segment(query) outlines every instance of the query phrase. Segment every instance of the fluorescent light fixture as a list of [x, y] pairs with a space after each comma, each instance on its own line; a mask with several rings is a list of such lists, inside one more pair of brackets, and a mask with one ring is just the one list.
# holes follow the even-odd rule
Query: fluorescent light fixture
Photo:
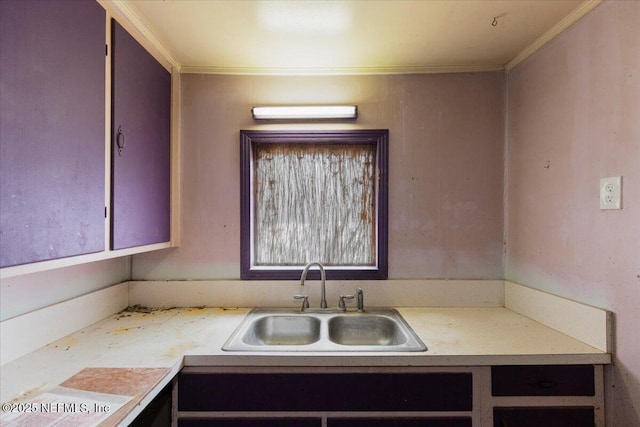
[[252, 108], [252, 115], [255, 120], [288, 120], [311, 119], [353, 119], [357, 118], [357, 106], [351, 105], [344, 106], [336, 105], [327, 105], [325, 106], [257, 106]]

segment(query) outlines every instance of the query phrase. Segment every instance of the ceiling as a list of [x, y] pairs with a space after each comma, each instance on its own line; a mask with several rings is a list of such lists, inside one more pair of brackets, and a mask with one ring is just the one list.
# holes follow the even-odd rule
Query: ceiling
[[316, 74], [393, 73], [502, 70], [519, 61], [530, 50], [552, 38], [597, 5], [599, 0], [294, 0], [237, 1], [213, 0], [130, 0], [120, 2], [119, 8], [135, 18], [184, 72], [238, 73], [243, 74]]

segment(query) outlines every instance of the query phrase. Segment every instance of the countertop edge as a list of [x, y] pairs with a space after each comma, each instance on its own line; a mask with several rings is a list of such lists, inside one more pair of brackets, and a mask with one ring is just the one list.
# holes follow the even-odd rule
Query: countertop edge
[[253, 366], [270, 367], [286, 366], [307, 367], [357, 367], [361, 366], [376, 367], [445, 367], [513, 365], [530, 365], [611, 364], [611, 354], [607, 353], [595, 354], [551, 354], [491, 355], [466, 355], [462, 356], [432, 355], [425, 357], [408, 356], [396, 353], [385, 355], [347, 355], [343, 353], [331, 355], [320, 355], [316, 353], [299, 353], [295, 355], [272, 354], [274, 355], [255, 354], [233, 355], [184, 355], [183, 367], [205, 366], [226, 367], [249, 367]]

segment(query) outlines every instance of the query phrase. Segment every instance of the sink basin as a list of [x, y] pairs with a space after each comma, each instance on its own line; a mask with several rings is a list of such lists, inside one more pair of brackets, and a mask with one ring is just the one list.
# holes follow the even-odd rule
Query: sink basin
[[372, 315], [358, 316], [349, 316], [344, 315], [331, 318], [328, 322], [328, 328], [329, 338], [332, 342], [343, 345], [365, 345], [388, 346], [395, 346], [404, 344], [407, 340], [407, 336], [402, 331], [397, 322], [385, 316]]
[[305, 352], [343, 352], [358, 351], [362, 352], [427, 351], [426, 347], [396, 309], [380, 308], [368, 310], [363, 313], [349, 312], [315, 311], [311, 310], [303, 313], [294, 309], [276, 309], [258, 308], [251, 311], [221, 348], [226, 351], [245, 351], [266, 352], [271, 351], [288, 352], [292, 351]]
[[268, 315], [263, 317], [258, 318], [242, 337], [243, 342], [250, 345], [306, 345], [318, 341], [320, 337], [320, 320], [314, 317], [302, 315]]

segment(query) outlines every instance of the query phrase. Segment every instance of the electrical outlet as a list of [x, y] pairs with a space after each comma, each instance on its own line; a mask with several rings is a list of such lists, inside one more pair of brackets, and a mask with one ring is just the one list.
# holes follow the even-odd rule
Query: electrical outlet
[[603, 178], [600, 181], [600, 210], [621, 209], [622, 189], [622, 176], [615, 177]]

